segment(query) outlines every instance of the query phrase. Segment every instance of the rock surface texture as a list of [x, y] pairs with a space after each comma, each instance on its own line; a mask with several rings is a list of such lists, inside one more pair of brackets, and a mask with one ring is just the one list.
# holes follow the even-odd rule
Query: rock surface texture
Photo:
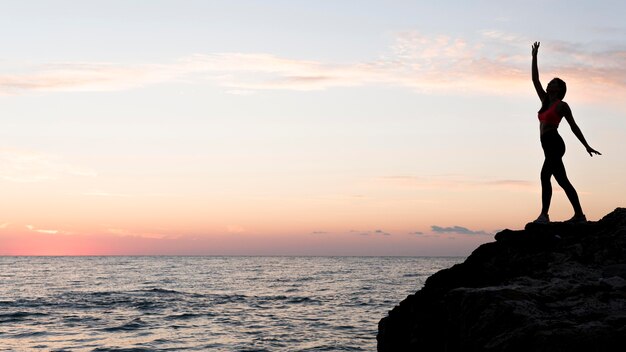
[[495, 235], [496, 241], [479, 246], [463, 263], [432, 275], [421, 290], [405, 299], [380, 321], [377, 339], [380, 351], [626, 351], [626, 208], [619, 208], [599, 221], [580, 224], [554, 223], [543, 225], [528, 224], [525, 230], [505, 230]]

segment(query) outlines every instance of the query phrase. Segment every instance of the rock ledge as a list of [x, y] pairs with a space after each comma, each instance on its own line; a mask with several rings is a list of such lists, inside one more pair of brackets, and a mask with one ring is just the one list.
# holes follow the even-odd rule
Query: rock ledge
[[421, 290], [405, 299], [380, 321], [377, 338], [379, 351], [621, 351], [626, 347], [626, 208], [618, 208], [599, 221], [581, 224], [552, 223], [545, 225], [528, 224], [524, 230], [505, 230], [495, 235], [496, 241], [479, 246], [464, 262], [432, 275]]

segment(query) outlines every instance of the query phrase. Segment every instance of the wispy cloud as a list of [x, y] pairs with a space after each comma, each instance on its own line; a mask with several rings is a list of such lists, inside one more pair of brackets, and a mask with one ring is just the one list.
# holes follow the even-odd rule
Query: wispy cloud
[[245, 232], [245, 228], [239, 225], [228, 225], [227, 228], [227, 232], [233, 234], [238, 234], [243, 233]]
[[97, 175], [94, 171], [66, 163], [60, 158], [53, 155], [35, 152], [12, 150], [4, 150], [0, 149], [0, 179], [17, 182], [36, 182], [57, 179], [64, 175], [92, 177]]
[[0, 223], [0, 229], [4, 229], [9, 228], [7, 227], [11, 224], [9, 223]]
[[375, 236], [373, 235], [382, 236], [391, 236], [391, 233], [384, 231], [380, 229], [376, 229], [374, 230], [363, 230], [365, 231], [357, 230], [351, 230], [350, 233], [356, 233], [362, 236], [371, 236], [369, 235]]
[[[269, 53], [211, 53], [191, 55], [169, 63], [142, 63], [138, 64], [71, 62], [25, 66], [20, 73], [0, 74], [0, 94], [17, 94], [33, 91], [98, 91], [129, 89], [162, 82], [179, 81], [210, 81], [224, 87], [226, 91], [235, 94], [250, 94], [259, 90], [316, 90], [340, 87], [375, 85], [398, 86], [423, 92], [452, 91], [471, 93], [510, 94], [529, 91], [528, 73], [530, 45], [534, 39], [517, 34], [494, 30], [483, 30], [478, 39], [471, 40], [467, 38], [408, 31], [396, 33], [389, 46], [382, 49], [377, 57], [351, 62], [334, 62], [283, 57]], [[591, 48], [567, 42], [543, 43], [541, 61], [549, 73], [554, 71], [567, 80], [583, 84], [590, 91], [597, 88], [617, 94], [626, 91], [626, 51], [616, 47]]]
[[440, 234], [444, 234], [451, 233], [455, 234], [472, 235], [490, 235], [492, 234], [482, 230], [477, 231], [471, 230], [465, 227], [459, 226], [444, 227], [433, 225], [431, 227], [432, 232]]
[[391, 186], [404, 187], [416, 189], [469, 189], [492, 188], [507, 190], [529, 190], [534, 189], [535, 183], [524, 180], [513, 180], [509, 179], [493, 180], [475, 180], [457, 177], [458, 176], [437, 176], [425, 177], [405, 175], [392, 175], [378, 178], [377, 181]]
[[482, 36], [486, 39], [491, 39], [497, 41], [512, 43], [516, 45], [524, 44], [530, 48], [531, 42], [532, 39], [520, 35], [499, 30], [495, 30], [491, 29], [492, 30], [485, 30], [481, 31]]
[[0, 93], [7, 94], [18, 94], [27, 91], [99, 91], [122, 90], [175, 79], [179, 78], [185, 73], [184, 66], [168, 64], [144, 64], [132, 65], [113, 63], [91, 62], [63, 62], [30, 66], [24, 68], [26, 73], [0, 75]]
[[154, 239], [175, 239], [181, 236], [171, 234], [153, 231], [141, 231], [143, 230], [137, 231], [133, 230], [124, 228], [109, 228], [104, 232], [114, 235], [122, 237], [134, 237]]
[[126, 194], [118, 193], [114, 193], [103, 191], [98, 190], [94, 190], [92, 191], [84, 192], [81, 194], [85, 196], [100, 197], [130, 197], [130, 195]]
[[47, 234], [56, 234], [63, 233], [63, 232], [59, 230], [45, 229], [40, 229], [36, 228], [32, 225], [25, 225], [26, 228], [30, 231], [38, 233]]

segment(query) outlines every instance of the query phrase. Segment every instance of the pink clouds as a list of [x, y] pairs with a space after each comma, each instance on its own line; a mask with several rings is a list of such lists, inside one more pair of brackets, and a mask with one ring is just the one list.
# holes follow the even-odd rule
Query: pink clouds
[[[179, 81], [196, 82], [208, 81], [224, 87], [235, 94], [246, 94], [258, 90], [316, 90], [340, 87], [379, 85], [402, 87], [423, 92], [498, 94], [519, 94], [528, 90], [530, 50], [532, 40], [518, 35], [486, 29], [478, 38], [453, 37], [445, 35], [430, 35], [414, 31], [398, 32], [389, 47], [376, 58], [353, 62], [330, 62], [282, 57], [268, 53], [221, 53], [199, 54], [184, 57], [172, 63], [153, 63], [139, 64], [71, 62], [26, 67], [26, 73], [0, 74], [0, 94], [18, 94], [30, 91], [91, 90], [116, 90], [133, 88], [161, 82]], [[557, 71], [560, 76], [584, 86], [584, 90], [620, 93], [626, 89], [626, 51], [613, 48], [592, 52], [586, 48], [562, 41], [544, 44], [540, 62], [542, 72]]]

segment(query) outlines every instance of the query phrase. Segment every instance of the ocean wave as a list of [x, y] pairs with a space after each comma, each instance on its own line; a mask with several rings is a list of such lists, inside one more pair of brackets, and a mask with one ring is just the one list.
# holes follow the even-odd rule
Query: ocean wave
[[404, 274], [403, 277], [420, 277], [424, 276], [424, 274], [418, 273], [406, 273], [408, 274]]
[[187, 313], [183, 313], [181, 314], [177, 314], [169, 315], [164, 317], [165, 320], [188, 320], [198, 318], [203, 316], [204, 314]]
[[272, 296], [255, 296], [255, 298], [261, 301], [285, 301], [288, 303], [314, 303], [319, 304], [320, 302], [319, 300], [313, 299], [309, 297], [303, 296], [295, 296], [277, 295]]
[[0, 313], [0, 323], [5, 323], [18, 322], [30, 319], [36, 317], [43, 317], [48, 316], [48, 314], [40, 312], [17, 311], [17, 312], [4, 313]]
[[314, 346], [298, 350], [302, 352], [307, 351], [315, 352], [322, 351], [365, 351], [365, 349], [357, 347], [347, 346], [339, 346], [332, 344], [321, 344], [323, 345]]
[[155, 349], [147, 348], [128, 348], [108, 347], [98, 347], [100, 348], [93, 349], [92, 352], [153, 352], [154, 350]]
[[291, 297], [287, 299], [288, 304], [289, 303], [300, 303], [315, 304], [319, 304], [322, 303], [318, 300], [313, 299], [308, 297]]
[[136, 318], [126, 323], [119, 326], [105, 328], [102, 330], [110, 332], [127, 331], [132, 331], [145, 328], [148, 325], [140, 318]]
[[186, 294], [186, 293], [179, 291], [169, 289], [157, 288], [149, 288], [151, 289], [146, 289], [135, 291], [138, 292], [143, 292], [159, 294], [180, 294], [178, 295]]
[[22, 332], [14, 334], [11, 336], [12, 338], [23, 339], [27, 339], [29, 338], [43, 336], [48, 335], [48, 332], [39, 330], [35, 331], [30, 331]]

